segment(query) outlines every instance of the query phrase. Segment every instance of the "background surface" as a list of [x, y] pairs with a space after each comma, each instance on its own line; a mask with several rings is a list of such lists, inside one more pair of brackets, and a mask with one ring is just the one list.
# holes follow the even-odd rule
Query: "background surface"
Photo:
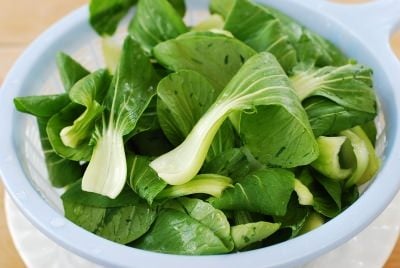
[[[51, 25], [74, 9], [79, 7], [88, 2], [87, 0], [43, 0], [39, 1], [25, 0], [0, 0], [0, 85], [1, 85], [8, 71], [14, 62], [28, 44], [43, 31]], [[0, 181], [0, 268], [15, 268], [24, 267], [24, 265], [15, 249], [5, 222], [4, 203], [4, 190]], [[400, 241], [399, 241], [390, 258], [384, 268], [391, 268], [400, 267]], [[396, 52], [400, 55], [400, 32], [394, 36], [393, 45]], [[347, 3], [351, 2], [356, 3], [364, 2], [367, 0], [335, 0], [336, 2]]]

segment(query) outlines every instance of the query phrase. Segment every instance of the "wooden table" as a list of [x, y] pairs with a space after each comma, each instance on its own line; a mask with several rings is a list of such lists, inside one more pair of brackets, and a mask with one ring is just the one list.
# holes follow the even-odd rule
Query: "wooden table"
[[[88, 0], [42, 0], [38, 1], [28, 0], [2, 0], [0, 4], [0, 84], [1, 84], [7, 72], [15, 60], [25, 47], [41, 32], [54, 22], [72, 10], [86, 3]], [[25, 267], [14, 247], [5, 222], [3, 188], [0, 182], [0, 268], [12, 268]], [[399, 242], [385, 266], [387, 268], [391, 268], [400, 267], [400, 244]], [[400, 32], [395, 39], [395, 46], [400, 56]], [[342, 2], [360, 2], [366, 0], [335, 0]]]

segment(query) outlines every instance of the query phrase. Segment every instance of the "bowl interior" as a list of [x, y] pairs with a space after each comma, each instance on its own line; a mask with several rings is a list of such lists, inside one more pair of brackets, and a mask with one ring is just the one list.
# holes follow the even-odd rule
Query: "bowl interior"
[[[287, 242], [267, 248], [228, 256], [192, 257], [179, 257], [136, 250], [107, 241], [86, 232], [68, 222], [63, 224], [63, 230], [53, 228], [48, 219], [58, 215], [62, 218], [63, 210], [59, 196], [61, 192], [50, 186], [48, 179], [35, 118], [16, 112], [11, 106], [10, 109], [13, 125], [11, 141], [13, 148], [16, 152], [19, 164], [26, 176], [22, 178], [12, 178], [6, 174], [4, 180], [11, 195], [31, 221], [45, 233], [69, 249], [81, 255], [104, 265], [122, 265], [137, 260], [148, 260], [155, 255], [154, 263], [149, 263], [148, 267], [156, 267], [158, 263], [163, 263], [167, 266], [177, 266], [189, 258], [194, 267], [214, 267], [231, 264], [236, 267], [248, 265], [245, 256], [251, 256], [254, 266], [264, 266], [266, 258], [271, 266], [298, 264], [305, 262], [338, 245], [366, 226], [389, 202], [390, 198], [371, 201], [379, 191], [385, 191], [384, 176], [379, 175], [358, 201], [341, 215], [313, 232]], [[24, 61], [29, 62], [17, 76], [18, 66], [12, 71], [4, 89], [8, 91], [7, 84], [14, 90], [12, 96], [21, 96], [58, 93], [64, 91], [55, 64], [55, 56], [58, 51], [63, 51], [71, 55], [92, 71], [103, 66], [100, 39], [87, 24], [87, 10], [84, 8], [64, 20], [74, 20], [74, 22], [57, 25], [38, 39], [34, 45], [20, 60], [20, 66]], [[332, 41], [346, 53], [360, 62], [373, 68], [375, 85], [381, 104], [381, 115], [378, 121], [380, 132], [379, 140], [381, 156], [384, 160], [393, 154], [397, 128], [397, 114], [395, 88], [391, 83], [386, 71], [374, 53], [341, 24], [330, 18], [293, 1], [270, 1], [263, 1], [274, 6], [289, 14], [303, 24]], [[192, 24], [207, 15], [207, 1], [188, 1], [188, 11], [186, 21]], [[29, 199], [19, 198], [25, 194], [37, 201], [44, 210], [39, 212], [29, 203]], [[10, 181], [28, 179], [29, 184], [20, 184]], [[387, 162], [383, 161], [382, 171], [387, 169]], [[76, 233], [68, 238], [69, 231]], [[348, 226], [351, 221], [355, 222], [353, 226]], [[356, 216], [361, 212], [367, 215]], [[393, 196], [396, 189], [391, 189]], [[386, 127], [385, 120], [390, 123]]]

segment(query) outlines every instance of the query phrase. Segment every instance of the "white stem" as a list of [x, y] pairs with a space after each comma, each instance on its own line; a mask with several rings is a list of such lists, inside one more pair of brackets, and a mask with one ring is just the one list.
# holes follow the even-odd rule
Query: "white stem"
[[99, 139], [94, 149], [93, 154], [82, 180], [82, 190], [96, 193], [113, 198], [117, 197], [122, 190], [125, 184], [127, 173], [127, 167], [123, 141], [122, 134], [113, 128], [108, 128]]

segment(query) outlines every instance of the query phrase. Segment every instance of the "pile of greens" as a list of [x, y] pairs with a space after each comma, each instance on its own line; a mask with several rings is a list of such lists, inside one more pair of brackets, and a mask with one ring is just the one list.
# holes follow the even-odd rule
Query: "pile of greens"
[[[376, 131], [374, 122], [377, 112], [371, 69], [350, 60], [334, 45], [278, 11], [247, 0], [215, 0], [210, 3], [211, 17], [192, 27], [184, 24], [185, 4], [182, 0], [97, 0], [90, 2], [90, 23], [102, 37], [107, 68], [91, 72], [65, 53], [57, 55], [57, 65], [66, 92], [55, 95], [18, 97], [14, 100], [17, 110], [36, 116], [50, 181], [56, 187], [66, 187], [62, 198], [66, 217], [87, 230], [110, 240], [138, 248], [174, 254], [217, 254], [254, 249], [290, 239], [309, 231], [338, 215], [359, 197], [358, 186], [373, 178], [380, 165], [374, 149]], [[109, 36], [115, 32], [120, 21], [136, 3], [136, 11], [128, 27], [129, 34], [121, 48], [110, 43]]]

